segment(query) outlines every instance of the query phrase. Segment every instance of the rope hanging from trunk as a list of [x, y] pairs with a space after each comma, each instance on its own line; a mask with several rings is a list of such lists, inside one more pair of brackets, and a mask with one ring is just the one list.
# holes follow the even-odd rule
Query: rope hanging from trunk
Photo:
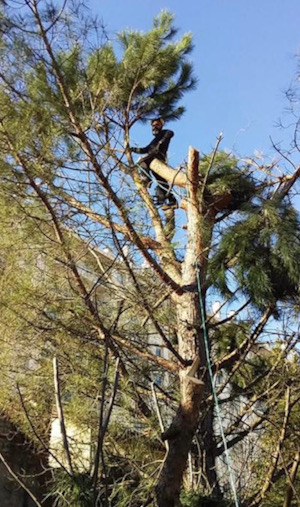
[[229, 475], [229, 480], [231, 488], [233, 495], [235, 506], [239, 507], [239, 503], [236, 489], [233, 476], [231, 462], [229, 454], [225, 435], [222, 423], [221, 413], [214, 381], [211, 361], [210, 356], [208, 336], [205, 319], [204, 305], [203, 303], [201, 283], [200, 273], [200, 269], [198, 263], [196, 263], [196, 271], [198, 294], [199, 304], [202, 322], [202, 326], [204, 339], [205, 348], [207, 365], [208, 370], [212, 388], [213, 398], [214, 399], [217, 417], [218, 422], [224, 447], [225, 457]]

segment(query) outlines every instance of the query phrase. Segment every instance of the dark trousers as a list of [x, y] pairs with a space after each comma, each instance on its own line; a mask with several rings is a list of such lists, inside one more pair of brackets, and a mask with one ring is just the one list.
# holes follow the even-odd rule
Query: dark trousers
[[150, 182], [151, 180], [151, 175], [155, 175], [154, 176], [158, 183], [158, 186], [156, 190], [156, 194], [157, 196], [162, 198], [163, 199], [165, 198], [169, 191], [169, 185], [167, 181], [161, 176], [151, 171], [150, 166], [151, 162], [156, 158], [161, 161], [165, 163], [165, 160], [156, 156], [149, 156], [141, 159], [138, 163], [139, 167], [141, 168], [142, 176]]

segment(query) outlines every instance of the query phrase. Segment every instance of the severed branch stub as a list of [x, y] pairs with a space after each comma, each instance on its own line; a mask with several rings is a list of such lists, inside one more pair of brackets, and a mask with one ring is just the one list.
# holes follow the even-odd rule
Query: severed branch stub
[[166, 180], [173, 185], [177, 185], [177, 186], [185, 188], [187, 183], [187, 178], [185, 174], [174, 169], [166, 164], [160, 160], [154, 159], [150, 165], [150, 169], [155, 173], [162, 177]]
[[204, 385], [204, 382], [200, 379], [196, 377], [195, 376], [200, 365], [200, 358], [196, 356], [186, 375], [187, 380], [199, 385]]

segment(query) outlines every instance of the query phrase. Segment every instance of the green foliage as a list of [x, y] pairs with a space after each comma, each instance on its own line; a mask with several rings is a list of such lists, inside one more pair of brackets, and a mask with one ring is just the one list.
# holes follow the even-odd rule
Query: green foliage
[[71, 505], [74, 507], [91, 507], [94, 505], [93, 496], [93, 491], [92, 482], [90, 476], [82, 473], [78, 473], [71, 476], [62, 470], [59, 469], [55, 471], [55, 479], [53, 485], [46, 498], [51, 498], [53, 507], [65, 507]]
[[299, 305], [299, 294], [300, 274], [298, 261], [300, 253], [300, 243], [299, 226], [297, 213], [290, 203], [275, 200], [262, 200], [257, 204], [253, 204], [235, 224], [226, 228], [222, 235], [217, 251], [210, 260], [210, 271], [212, 280], [216, 287], [223, 293], [230, 293], [230, 288], [226, 273], [229, 267], [234, 277], [235, 282], [260, 310], [269, 305], [274, 305], [281, 301], [288, 301]]
[[[55, 404], [52, 359], [55, 354], [58, 358], [63, 406], [67, 427], [71, 424], [92, 438], [85, 443], [95, 449], [98, 430], [100, 397], [105, 376], [107, 384], [105, 394], [108, 401], [113, 387], [114, 361], [109, 361], [107, 375], [104, 371], [104, 342], [99, 342], [84, 304], [65, 268], [63, 250], [53, 238], [53, 232], [42, 209], [27, 198], [26, 207], [27, 215], [23, 216], [20, 223], [20, 206], [6, 199], [4, 193], [1, 197], [0, 216], [0, 228], [2, 239], [0, 251], [1, 267], [1, 316], [0, 329], [2, 338], [0, 358], [2, 366], [1, 373], [0, 410], [39, 447], [41, 443], [32, 432], [31, 421], [38, 435], [47, 443], [49, 436], [49, 426]], [[151, 491], [155, 480], [152, 474], [163, 454], [159, 441], [159, 429], [156, 416], [140, 423], [139, 434], [135, 431], [137, 427], [135, 396], [135, 382], [144, 383], [144, 375], [152, 376], [151, 364], [141, 363], [138, 371], [132, 369], [129, 380], [121, 379], [116, 400], [118, 418], [111, 421], [104, 451], [108, 473], [108, 493], [115, 499], [116, 505], [128, 505], [128, 500], [133, 494], [142, 501], [146, 491]], [[56, 505], [90, 505], [91, 493], [88, 475], [82, 472], [82, 462], [76, 440], [70, 439], [70, 445], [74, 459], [75, 476], [71, 478], [61, 471], [55, 472], [53, 487], [50, 494]], [[131, 333], [141, 342], [147, 341], [147, 334], [137, 318], [141, 308], [134, 307], [131, 312], [133, 323], [127, 315], [119, 323], [119, 332]], [[108, 291], [105, 286], [99, 286], [97, 294], [102, 303], [99, 309], [99, 315], [107, 325], [114, 320], [114, 297], [112, 289]], [[65, 239], [67, 245], [79, 259], [84, 259], [92, 270], [94, 258], [89, 258], [85, 247], [76, 237], [66, 234]], [[16, 387], [17, 382], [21, 391], [27, 415], [23, 411]], [[132, 305], [136, 294], [127, 287], [128, 300]], [[116, 299], [120, 300], [120, 293], [117, 288]], [[144, 280], [154, 285], [153, 278]], [[94, 285], [87, 278], [86, 285]], [[149, 388], [149, 379], [145, 383]]]
[[[266, 507], [282, 507], [284, 504], [284, 502], [286, 494], [286, 480], [284, 477], [277, 481], [276, 485], [272, 489], [266, 496], [266, 497], [263, 502], [263, 506]], [[292, 502], [290, 507], [297, 507], [297, 502]]]
[[233, 503], [229, 501], [208, 497], [204, 496], [200, 493], [193, 491], [189, 491], [181, 493], [181, 502], [184, 507], [229, 507], [233, 506]]
[[231, 352], [243, 342], [249, 334], [251, 327], [251, 323], [246, 321], [238, 322], [231, 321], [221, 325], [220, 325], [213, 331], [212, 336], [214, 351], [215, 352], [217, 359]]
[[185, 108], [177, 105], [184, 93], [195, 86], [195, 80], [192, 75], [192, 65], [185, 59], [192, 48], [191, 34], [186, 34], [177, 42], [173, 41], [176, 31], [173, 26], [173, 16], [164, 10], [154, 21], [152, 29], [146, 33], [129, 30], [121, 32], [118, 37], [121, 45], [122, 54], [119, 60], [111, 44], [107, 45], [90, 55], [87, 67], [87, 73], [93, 95], [97, 103], [98, 110], [102, 111], [107, 108], [111, 108], [116, 111], [125, 111], [129, 107], [132, 115], [131, 120], [137, 119], [144, 120], [154, 116], [161, 116], [167, 119], [180, 118]]
[[[214, 197], [230, 193], [231, 199], [228, 209], [233, 210], [243, 208], [254, 196], [257, 196], [257, 189], [253, 180], [246, 168], [244, 168], [237, 158], [225, 152], [220, 151], [215, 154], [204, 155], [201, 159], [199, 165], [200, 181], [205, 183], [204, 194], [204, 198], [209, 201]], [[202, 193], [202, 186], [200, 188]]]

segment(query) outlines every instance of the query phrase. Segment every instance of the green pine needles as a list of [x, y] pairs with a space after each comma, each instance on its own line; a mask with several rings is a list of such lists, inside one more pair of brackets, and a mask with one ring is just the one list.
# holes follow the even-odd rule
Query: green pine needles
[[[275, 307], [277, 303], [284, 301], [299, 305], [299, 290], [300, 278], [299, 267], [300, 243], [299, 224], [296, 211], [289, 202], [278, 199], [265, 199], [261, 197], [248, 203], [248, 209], [244, 208], [242, 213], [233, 225], [227, 227], [223, 234], [216, 253], [212, 257], [210, 261], [211, 276], [214, 284], [223, 293], [229, 294], [233, 287], [240, 287], [247, 298], [251, 298], [254, 305], [262, 310], [271, 304]], [[229, 270], [231, 275], [231, 286], [229, 282]]]
[[173, 25], [173, 15], [164, 10], [159, 16], [154, 19], [153, 28], [146, 33], [130, 30], [123, 31], [117, 36], [121, 47], [121, 53], [110, 44], [106, 45], [98, 51], [90, 55], [87, 68], [87, 76], [99, 110], [110, 109], [114, 112], [127, 111], [130, 115], [131, 123], [140, 120], [144, 121], [154, 116], [161, 116], [169, 120], [179, 118], [185, 109], [177, 104], [185, 92], [194, 88], [196, 81], [193, 75], [191, 63], [186, 59], [192, 48], [192, 34], [186, 34], [177, 41], [173, 41], [177, 31]]

